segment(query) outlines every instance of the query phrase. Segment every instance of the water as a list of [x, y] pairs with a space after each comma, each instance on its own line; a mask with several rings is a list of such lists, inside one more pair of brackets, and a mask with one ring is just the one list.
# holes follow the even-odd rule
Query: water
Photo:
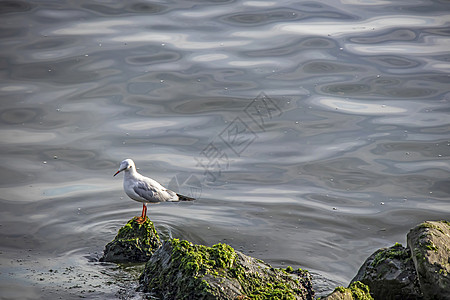
[[134, 292], [139, 267], [98, 263], [103, 247], [126, 221], [140, 213], [140, 204], [129, 200], [123, 192], [121, 178], [112, 177], [122, 159], [133, 158], [141, 172], [178, 191], [199, 198], [195, 203], [161, 204], [149, 207], [149, 215], [163, 236], [181, 238], [208, 245], [225, 241], [237, 249], [277, 266], [304, 267], [318, 276], [322, 294], [338, 285], [347, 285], [367, 256], [379, 248], [399, 242], [405, 244], [407, 230], [425, 220], [450, 219], [449, 157], [450, 153], [449, 91], [450, 71], [449, 6], [447, 1], [338, 1], [178, 1], [172, 2], [104, 1], [0, 1], [1, 96], [0, 267], [1, 299], [68, 298], [142, 298]]

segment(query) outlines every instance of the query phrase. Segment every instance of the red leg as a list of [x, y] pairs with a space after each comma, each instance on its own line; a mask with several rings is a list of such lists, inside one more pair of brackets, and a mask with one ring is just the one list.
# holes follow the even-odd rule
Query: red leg
[[147, 210], [147, 207], [145, 203], [143, 203], [143, 205], [142, 216], [141, 216], [145, 222]]
[[147, 207], [145, 203], [143, 203], [142, 214], [141, 212], [141, 217], [139, 217], [137, 218], [137, 222], [141, 224], [145, 222], [146, 220]]

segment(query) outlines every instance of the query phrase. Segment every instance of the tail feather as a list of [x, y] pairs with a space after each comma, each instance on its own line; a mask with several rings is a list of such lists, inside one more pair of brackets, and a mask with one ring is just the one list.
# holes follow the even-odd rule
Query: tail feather
[[179, 201], [193, 201], [197, 199], [193, 198], [179, 194], [177, 194], [177, 195], [179, 199]]

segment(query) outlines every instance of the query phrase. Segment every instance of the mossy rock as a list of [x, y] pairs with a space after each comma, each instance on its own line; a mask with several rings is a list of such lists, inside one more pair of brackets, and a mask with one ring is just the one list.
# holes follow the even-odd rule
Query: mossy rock
[[412, 253], [412, 257], [416, 269], [421, 290], [425, 299], [450, 299], [450, 223], [447, 221], [427, 221], [417, 226], [410, 231], [407, 236], [408, 246]]
[[340, 287], [336, 288], [333, 293], [323, 299], [324, 300], [373, 300], [374, 298], [370, 295], [369, 287], [361, 282], [357, 281], [350, 284], [348, 288]]
[[148, 292], [162, 299], [308, 299], [314, 299], [314, 294], [309, 273], [301, 270], [295, 271], [291, 268], [285, 269], [275, 269], [260, 260], [245, 255], [224, 244], [219, 244], [209, 247], [193, 244], [187, 241], [181, 241], [176, 239], [164, 242], [162, 247], [157, 250], [147, 264], [140, 278], [141, 291]]
[[105, 247], [104, 253], [100, 261], [121, 263], [130, 262], [145, 262], [149, 260], [155, 250], [161, 246], [161, 241], [152, 222], [147, 218], [145, 222], [141, 224], [137, 222], [137, 217], [132, 219], [124, 226], [120, 229], [114, 240], [107, 244]]
[[407, 299], [411, 300], [422, 299], [419, 287], [418, 288], [416, 272], [409, 249], [405, 248], [400, 244], [396, 244], [389, 248], [382, 248], [373, 253], [364, 263], [361, 267], [356, 276], [352, 279], [352, 283], [360, 281], [368, 286], [375, 299]]

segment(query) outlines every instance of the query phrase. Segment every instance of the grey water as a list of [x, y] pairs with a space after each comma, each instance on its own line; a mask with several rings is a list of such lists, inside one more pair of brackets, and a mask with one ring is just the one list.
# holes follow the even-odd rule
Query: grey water
[[238, 250], [276, 266], [309, 269], [318, 279], [318, 294], [325, 294], [338, 285], [347, 285], [365, 259], [378, 248], [406, 242], [407, 231], [422, 221], [450, 218], [450, 50], [450, 5], [448, 1], [333, 0], [329, 1], [115, 1], [64, 1], [0, 1], [0, 299], [78, 298], [99, 299], [140, 299], [146, 296], [135, 292], [139, 266], [121, 266], [97, 262], [105, 245], [130, 218], [140, 214], [141, 205], [129, 199], [122, 190], [122, 176], [112, 177], [122, 159], [133, 158], [140, 172], [179, 192], [198, 199], [193, 203], [168, 203], [150, 206], [148, 214], [164, 238], [175, 237], [206, 245], [226, 242]]

